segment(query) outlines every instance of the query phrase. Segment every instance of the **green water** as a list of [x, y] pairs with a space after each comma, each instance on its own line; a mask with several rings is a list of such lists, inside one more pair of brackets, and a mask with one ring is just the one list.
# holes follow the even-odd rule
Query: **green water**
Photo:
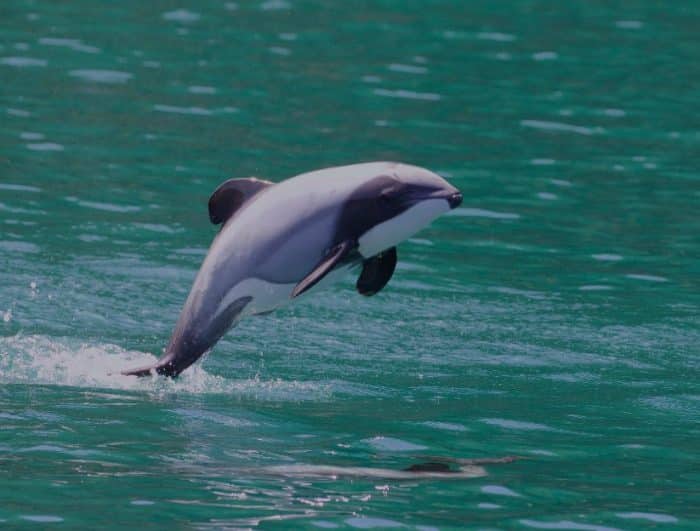
[[[700, 529], [700, 246], [699, 109], [700, 4], [693, 2], [396, 1], [316, 3], [290, 0], [254, 2], [126, 1], [117, 2], [2, 0], [0, 15], [0, 527], [225, 529], [250, 527], [474, 529]], [[437, 170], [465, 193], [465, 203], [399, 248], [399, 266], [387, 290], [369, 299], [354, 293], [353, 280], [265, 318], [248, 319], [226, 336], [202, 364], [176, 381], [138, 381], [111, 373], [154, 359], [165, 343], [214, 232], [205, 212], [208, 195], [226, 177], [256, 175], [277, 181], [310, 169], [369, 160], [402, 160]], [[511, 464], [486, 465], [481, 477], [389, 479], [386, 474], [422, 462], [425, 455], [458, 458], [524, 456]], [[320, 475], [319, 466], [340, 467], [335, 475]]]

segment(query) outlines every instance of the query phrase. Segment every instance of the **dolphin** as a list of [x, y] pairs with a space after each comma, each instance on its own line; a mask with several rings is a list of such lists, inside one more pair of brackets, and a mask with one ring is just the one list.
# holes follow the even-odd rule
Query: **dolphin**
[[122, 371], [124, 375], [148, 376], [155, 373], [175, 377], [209, 351], [227, 331], [245, 316], [266, 314], [297, 298], [337, 280], [351, 271], [360, 271], [356, 286], [360, 295], [371, 296], [380, 291], [391, 279], [397, 260], [396, 245], [413, 235], [440, 215], [462, 204], [462, 194], [440, 176], [424, 168], [395, 162], [372, 162], [323, 169], [302, 174], [276, 184], [256, 178], [230, 179], [221, 184], [210, 197], [208, 205], [211, 223], [221, 226], [200, 268], [163, 356], [152, 366]]

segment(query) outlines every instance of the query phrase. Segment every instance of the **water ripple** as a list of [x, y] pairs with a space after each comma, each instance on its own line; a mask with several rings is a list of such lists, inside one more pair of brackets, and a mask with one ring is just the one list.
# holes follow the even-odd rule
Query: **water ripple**
[[408, 99], [432, 101], [436, 101], [442, 99], [441, 95], [436, 93], [419, 92], [401, 89], [393, 90], [377, 88], [373, 92], [377, 95], [385, 97], [404, 99]]
[[498, 32], [480, 32], [475, 36], [479, 39], [484, 40], [488, 40], [500, 42], [511, 42], [516, 40], [516, 36], [511, 34]]
[[652, 282], [657, 282], [659, 283], [668, 282], [668, 278], [660, 276], [647, 274], [627, 274], [626, 277], [631, 279]]
[[520, 219], [520, 215], [516, 213], [502, 212], [493, 211], [484, 209], [461, 207], [450, 212], [449, 215], [463, 217], [478, 217], [494, 219], [511, 220]]
[[91, 69], [78, 69], [69, 71], [69, 76], [76, 77], [82, 80], [96, 83], [113, 84], [121, 84], [125, 83], [133, 77], [133, 74], [127, 72], [111, 70]]
[[6, 57], [0, 58], [0, 64], [10, 66], [22, 68], [27, 67], [44, 67], [48, 65], [48, 61], [44, 59], [35, 58], [29, 57], [18, 57]]
[[41, 142], [37, 143], [27, 143], [26, 148], [34, 151], [62, 151], [65, 149], [63, 145], [57, 143], [49, 142]]
[[612, 527], [589, 524], [583, 524], [567, 520], [555, 521], [547, 522], [528, 519], [522, 519], [518, 521], [525, 526], [538, 529], [574, 530], [577, 531], [622, 531], [621, 529]]
[[543, 130], [568, 132], [585, 135], [590, 135], [602, 133], [603, 129], [599, 127], [590, 127], [580, 126], [559, 122], [532, 120], [523, 120], [519, 123], [523, 126]]
[[487, 485], [480, 488], [483, 493], [502, 496], [517, 497], [521, 497], [522, 495], [506, 487], [497, 485]]
[[176, 22], [187, 23], [197, 22], [201, 18], [201, 14], [185, 9], [176, 9], [178, 10], [169, 11], [162, 14], [162, 18], [168, 21], [172, 21]]
[[388, 66], [389, 70], [396, 72], [418, 74], [425, 74], [429, 71], [426, 67], [411, 65], [393, 63]]
[[25, 192], [41, 192], [41, 188], [35, 186], [15, 184], [9, 183], [0, 183], [0, 190], [18, 191]]
[[93, 54], [101, 53], [101, 50], [97, 47], [84, 44], [81, 40], [77, 39], [61, 38], [53, 38], [45, 37], [39, 39], [39, 43], [44, 45], [60, 47], [65, 47], [75, 51]]
[[120, 213], [128, 213], [141, 211], [142, 207], [131, 205], [119, 205], [110, 203], [80, 200], [80, 199], [74, 197], [70, 196], [65, 198], [67, 200], [80, 206], [97, 210]]
[[637, 519], [650, 521], [656, 523], [678, 523], [678, 518], [670, 515], [658, 513], [642, 512], [620, 512], [615, 515], [625, 519]]
[[521, 430], [552, 431], [559, 431], [547, 425], [531, 422], [497, 418], [486, 418], [480, 420], [487, 424], [501, 427], [506, 429]]

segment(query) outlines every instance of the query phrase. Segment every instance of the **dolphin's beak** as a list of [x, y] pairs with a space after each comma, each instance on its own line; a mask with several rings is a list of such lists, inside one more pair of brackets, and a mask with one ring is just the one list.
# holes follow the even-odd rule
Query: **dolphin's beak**
[[442, 188], [433, 192], [426, 196], [423, 196], [422, 199], [442, 199], [446, 200], [449, 205], [450, 209], [455, 209], [461, 204], [463, 200], [463, 196], [461, 192], [455, 188], [451, 186], [447, 188]]
[[463, 200], [463, 196], [461, 192], [457, 191], [456, 191], [447, 197], [447, 201], [451, 209], [455, 209], [456, 208], [461, 204]]

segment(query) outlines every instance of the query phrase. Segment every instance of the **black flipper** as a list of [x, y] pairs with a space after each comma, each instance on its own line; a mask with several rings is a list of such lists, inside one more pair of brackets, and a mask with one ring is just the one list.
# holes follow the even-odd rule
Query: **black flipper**
[[396, 266], [397, 260], [397, 252], [395, 246], [385, 251], [368, 259], [363, 262], [363, 269], [357, 281], [356, 286], [359, 293], [365, 296], [372, 296], [381, 290], [388, 283], [392, 276]]
[[253, 178], [230, 179], [224, 182], [214, 191], [209, 200], [208, 205], [210, 221], [214, 224], [225, 223], [242, 205], [260, 191], [274, 184], [271, 182], [252, 177]]
[[356, 246], [356, 242], [345, 240], [331, 249], [328, 253], [307, 276], [296, 285], [291, 295], [292, 298], [296, 297], [303, 293], [312, 287], [317, 283], [347, 256]]

